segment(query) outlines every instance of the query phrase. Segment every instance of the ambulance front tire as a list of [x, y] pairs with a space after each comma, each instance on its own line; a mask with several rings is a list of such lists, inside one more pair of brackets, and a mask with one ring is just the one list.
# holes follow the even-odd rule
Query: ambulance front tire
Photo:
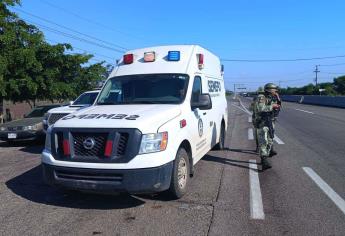
[[168, 190], [170, 194], [174, 199], [178, 199], [180, 198], [186, 193], [190, 178], [190, 168], [189, 157], [187, 151], [182, 147], [180, 147], [178, 151], [175, 159], [173, 168], [171, 181], [169, 190]]
[[219, 142], [215, 145], [214, 150], [224, 150], [225, 146], [225, 134], [226, 136], [225, 129], [225, 125], [223, 120], [221, 124], [220, 135]]

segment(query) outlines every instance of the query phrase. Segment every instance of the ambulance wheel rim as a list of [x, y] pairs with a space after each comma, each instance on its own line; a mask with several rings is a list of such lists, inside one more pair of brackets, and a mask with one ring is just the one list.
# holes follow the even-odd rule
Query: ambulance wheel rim
[[184, 189], [186, 185], [187, 179], [187, 172], [188, 174], [187, 168], [187, 164], [184, 158], [181, 158], [179, 162], [178, 169], [178, 184], [181, 189]]

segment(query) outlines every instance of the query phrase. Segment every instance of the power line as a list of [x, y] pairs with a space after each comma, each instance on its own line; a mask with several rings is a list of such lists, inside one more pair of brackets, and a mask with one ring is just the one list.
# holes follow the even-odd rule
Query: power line
[[[100, 63], [106, 63], [114, 66], [114, 64], [108, 61], [99, 59], [92, 57], [87, 60], [94, 61]], [[66, 55], [80, 55], [79, 53], [67, 52], [66, 51]]]
[[[91, 58], [88, 60], [94, 61], [100, 63], [108, 63], [106, 64], [114, 65], [114, 64], [105, 60], [101, 60], [96, 58], [91, 57], [93, 58]], [[75, 53], [67, 53], [67, 55], [79, 55], [81, 54]]]
[[[128, 49], [119, 45], [109, 42], [106, 41], [95, 37], [78, 31], [65, 26], [59, 24], [52, 21], [39, 16], [33, 14], [25, 11], [21, 9], [15, 8], [14, 8], [15, 10], [23, 13], [30, 16], [41, 20], [48, 23], [62, 28], [78, 34], [83, 36], [100, 42], [117, 47], [124, 50], [128, 50]], [[124, 52], [123, 50], [122, 52]]]
[[337, 75], [345, 75], [345, 73], [341, 73], [331, 72], [319, 72], [323, 74]]
[[83, 42], [100, 47], [111, 51], [115, 51], [121, 53], [121, 54], [125, 52], [124, 51], [114, 48], [108, 46], [92, 41], [76, 36], [72, 34], [68, 33], [55, 29], [52, 28], [30, 20], [26, 20], [29, 22], [35, 25], [37, 25], [46, 30], [53, 33], [70, 38], [76, 40]]
[[[87, 50], [83, 49], [78, 47], [72, 46], [73, 49], [76, 49], [81, 51], [86, 52], [93, 55], [102, 57], [112, 60], [114, 60], [114, 58], [101, 54], [97, 53]], [[61, 44], [61, 43], [54, 40], [48, 39], [46, 39], [48, 42], [57, 44]]]
[[308, 71], [304, 71], [292, 73], [280, 74], [271, 75], [261, 76], [251, 76], [251, 75], [239, 77], [227, 77], [227, 79], [242, 79], [244, 77], [249, 77], [253, 79], [266, 79], [272, 77], [284, 77], [288, 76], [301, 75], [309, 73], [312, 73], [309, 70]]
[[221, 59], [221, 61], [228, 62], [293, 62], [304, 61], [321, 60], [330, 59], [341, 58], [345, 58], [345, 55], [340, 55], [338, 56], [331, 56], [323, 57], [305, 58], [287, 59]]
[[[224, 78], [224, 79], [226, 82], [237, 83], [235, 84], [239, 83], [246, 84], [250, 83], [255, 84], [260, 84], [264, 82], [260, 81], [230, 81], [226, 79], [228, 78]], [[301, 81], [310, 80], [310, 78], [302, 78], [304, 79], [299, 79], [283, 80], [274, 80], [271, 82], [288, 82]]]
[[321, 65], [319, 65], [323, 67], [334, 66], [345, 65], [345, 63], [339, 63], [335, 64], [331, 64]]
[[116, 30], [113, 28], [98, 22], [85, 17], [78, 14], [70, 10], [56, 5], [44, 0], [39, 0], [45, 4], [69, 14], [74, 16], [75, 17], [84, 21], [104, 28], [121, 34], [134, 38], [141, 40], [143, 40], [143, 39], [134, 35], [130, 34], [117, 30]]

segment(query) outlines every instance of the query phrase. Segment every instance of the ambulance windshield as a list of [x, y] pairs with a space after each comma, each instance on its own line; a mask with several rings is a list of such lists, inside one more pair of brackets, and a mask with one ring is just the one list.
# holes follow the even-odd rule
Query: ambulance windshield
[[132, 104], [179, 104], [183, 102], [185, 98], [187, 89], [189, 76], [184, 74], [147, 74], [143, 75], [136, 75], [120, 76], [109, 79], [101, 92], [96, 105], [109, 105]]

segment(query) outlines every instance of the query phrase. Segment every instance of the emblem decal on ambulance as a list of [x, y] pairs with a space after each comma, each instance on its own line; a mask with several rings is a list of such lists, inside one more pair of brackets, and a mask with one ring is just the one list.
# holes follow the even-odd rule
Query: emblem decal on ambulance
[[203, 133], [203, 123], [201, 117], [198, 122], [198, 132], [200, 137], [202, 137]]

